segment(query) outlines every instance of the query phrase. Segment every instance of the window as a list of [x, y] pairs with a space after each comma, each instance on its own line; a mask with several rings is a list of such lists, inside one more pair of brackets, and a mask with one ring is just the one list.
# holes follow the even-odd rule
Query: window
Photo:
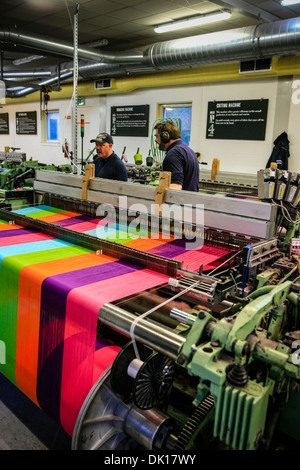
[[185, 144], [189, 145], [190, 140], [191, 126], [192, 106], [189, 104], [173, 104], [169, 105], [163, 105], [162, 108], [163, 119], [167, 119], [170, 118], [174, 120], [178, 121], [178, 126], [181, 131], [181, 136], [182, 140]]
[[49, 111], [43, 113], [43, 117], [44, 141], [47, 142], [55, 142], [59, 141], [60, 138], [59, 133], [59, 123], [60, 125], [59, 112], [57, 111]]

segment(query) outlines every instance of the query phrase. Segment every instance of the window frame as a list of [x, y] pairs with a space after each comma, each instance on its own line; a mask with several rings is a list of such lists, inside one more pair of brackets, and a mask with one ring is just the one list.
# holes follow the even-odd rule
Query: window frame
[[165, 110], [168, 108], [190, 108], [190, 117], [189, 128], [187, 129], [189, 133], [189, 137], [188, 138], [182, 137], [182, 139], [188, 146], [190, 142], [191, 133], [192, 121], [192, 102], [186, 102], [180, 103], [182, 102], [178, 103], [170, 103], [166, 104], [166, 103], [160, 105], [160, 114], [162, 119], [168, 119], [168, 118], [165, 114]]
[[[54, 109], [52, 110], [42, 111], [42, 142], [47, 143], [59, 143], [60, 141], [60, 113], [58, 109]], [[57, 134], [56, 139], [49, 139], [48, 137], [49, 125], [48, 118], [49, 120], [49, 115], [54, 115], [52, 114], [56, 114], [58, 115], [57, 130]]]

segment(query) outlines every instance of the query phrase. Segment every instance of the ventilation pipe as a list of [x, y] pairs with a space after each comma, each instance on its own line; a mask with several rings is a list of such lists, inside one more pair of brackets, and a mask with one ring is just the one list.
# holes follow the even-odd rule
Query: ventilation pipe
[[[58, 42], [54, 39], [50, 38], [45, 38], [38, 36], [30, 36], [17, 31], [6, 30], [0, 29], [0, 44], [5, 44], [5, 43], [17, 45], [53, 55], [57, 55], [72, 58], [74, 53], [74, 48], [73, 44], [62, 41]], [[120, 62], [118, 61], [127, 62], [138, 61], [143, 59], [143, 54], [137, 51], [127, 52], [117, 52], [110, 54], [101, 53], [96, 51], [91, 48], [78, 47], [78, 58], [81, 59], [93, 62]]]
[[138, 63], [128, 63], [108, 64], [104, 63], [96, 64], [86, 64], [79, 67], [79, 75], [85, 79], [94, 79], [106, 76], [126, 75], [131, 73], [154, 72], [166, 69], [172, 69], [212, 63], [268, 57], [276, 55], [291, 55], [300, 53], [300, 17], [271, 23], [206, 34], [168, 41], [155, 43], [144, 50], [143, 61]]
[[[207, 64], [237, 60], [254, 59], [265, 57], [300, 54], [300, 17], [290, 19], [230, 30], [206, 34], [168, 41], [155, 43], [144, 50], [143, 54], [138, 52], [109, 53], [105, 54], [93, 52], [93, 61], [79, 64], [79, 75], [82, 79], [89, 80], [105, 77], [121, 76], [138, 73], [153, 73], [163, 70], [169, 70]], [[51, 54], [58, 53], [61, 45], [51, 41]], [[90, 56], [90, 51], [80, 49], [79, 58], [84, 59]], [[38, 85], [57, 83], [57, 76], [43, 82]], [[68, 65], [62, 74], [61, 79], [68, 79]], [[37, 49], [41, 44], [41, 40], [36, 42], [31, 38], [31, 42]], [[17, 36], [21, 43], [21, 37], [25, 40], [25, 36]], [[72, 75], [72, 64], [70, 64], [69, 71]], [[68, 51], [73, 51], [73, 46], [69, 46]], [[12, 97], [22, 96], [15, 93]], [[4, 33], [0, 34], [0, 43]], [[27, 37], [26, 43], [30, 42]]]
[[173, 69], [227, 61], [251, 59], [281, 55], [291, 55], [300, 53], [300, 18], [287, 20], [207, 34], [189, 37], [175, 40], [156, 43], [148, 47], [144, 52], [144, 58], [141, 63], [97, 64], [84, 64], [79, 67], [79, 74], [84, 79], [95, 79], [103, 77], [111, 77], [137, 73], [147, 73]]

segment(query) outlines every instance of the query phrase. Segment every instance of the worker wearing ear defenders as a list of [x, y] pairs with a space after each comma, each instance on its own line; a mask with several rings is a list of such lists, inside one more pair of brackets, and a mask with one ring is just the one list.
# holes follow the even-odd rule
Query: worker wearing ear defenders
[[185, 190], [199, 192], [199, 163], [195, 153], [192, 149], [181, 140], [181, 135], [180, 130], [176, 124], [172, 121], [167, 120], [159, 122], [155, 126], [155, 141], [159, 146], [160, 150], [167, 151], [163, 163], [163, 171], [171, 172], [171, 182], [170, 189]]

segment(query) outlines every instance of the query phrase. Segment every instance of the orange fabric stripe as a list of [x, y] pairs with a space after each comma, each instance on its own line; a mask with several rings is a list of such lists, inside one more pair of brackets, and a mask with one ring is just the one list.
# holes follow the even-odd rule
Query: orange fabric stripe
[[16, 355], [17, 359], [16, 364], [16, 379], [19, 387], [32, 401], [38, 405], [36, 390], [38, 360], [39, 340], [40, 307], [41, 295], [41, 286], [44, 279], [53, 275], [106, 263], [114, 260], [114, 259], [103, 255], [99, 256], [94, 253], [90, 253], [82, 255], [45, 262], [27, 266], [22, 269], [20, 273], [19, 282], [18, 319]]
[[69, 218], [74, 217], [80, 216], [81, 214], [75, 212], [67, 211], [65, 212], [56, 213], [52, 215], [48, 215], [43, 217], [39, 217], [38, 219], [47, 222], [51, 223], [57, 221]]

